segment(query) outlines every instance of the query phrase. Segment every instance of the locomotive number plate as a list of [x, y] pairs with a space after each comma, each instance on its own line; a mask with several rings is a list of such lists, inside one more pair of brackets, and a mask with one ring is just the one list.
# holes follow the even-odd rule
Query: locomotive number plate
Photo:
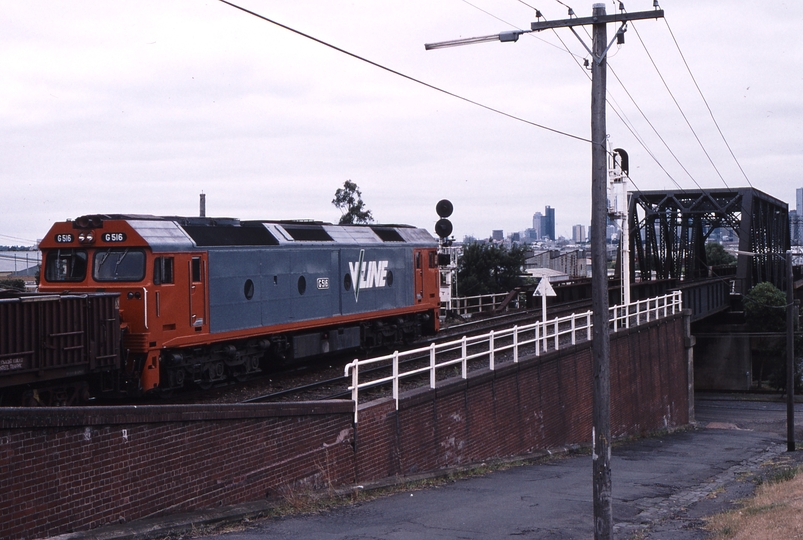
[[329, 289], [329, 278], [317, 278], [317, 289], [321, 290], [324, 289]]
[[66, 233], [64, 234], [56, 234], [55, 237], [55, 242], [58, 243], [69, 243], [73, 242], [74, 238], [73, 234]]
[[126, 234], [121, 232], [117, 233], [109, 232], [111, 233], [104, 233], [102, 236], [103, 241], [112, 243], [119, 242], [125, 242], [126, 238]]

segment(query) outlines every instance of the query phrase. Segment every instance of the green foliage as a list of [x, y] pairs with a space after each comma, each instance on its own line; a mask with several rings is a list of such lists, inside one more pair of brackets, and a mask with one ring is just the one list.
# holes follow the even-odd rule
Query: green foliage
[[727, 252], [721, 244], [714, 242], [705, 243], [705, 248], [707, 265], [712, 266], [732, 266], [737, 264], [737, 258], [732, 254]]
[[785, 314], [786, 299], [785, 294], [771, 283], [767, 282], [762, 282], [753, 287], [743, 298], [745, 319], [751, 332], [781, 332], [785, 330], [786, 312]]
[[21, 279], [0, 279], [0, 289], [9, 289], [14, 290], [25, 291], [25, 281]]
[[339, 209], [342, 213], [339, 224], [366, 224], [374, 221], [370, 210], [366, 209], [361, 197], [361, 192], [355, 182], [348, 180], [344, 182], [343, 187], [336, 190], [332, 204]]
[[[771, 388], [782, 390], [786, 389], [786, 295], [771, 283], [763, 282], [757, 285], [746, 294], [743, 299], [745, 318], [748, 328], [752, 332], [773, 332], [782, 334], [754, 340], [757, 345], [755, 352], [760, 361], [758, 373], [753, 372], [758, 381], [763, 379], [764, 371], [768, 372], [767, 379]], [[800, 358], [803, 353], [803, 339], [798, 335], [794, 342], [795, 358], [795, 391], [800, 392], [803, 388], [801, 377], [803, 373], [803, 363]]]
[[526, 251], [524, 247], [516, 246], [509, 249], [504, 246], [493, 244], [472, 243], [465, 246], [462, 256], [459, 261], [457, 271], [457, 280], [460, 296], [472, 296], [504, 292], [508, 292], [517, 286], [521, 284], [521, 275], [526, 258]]

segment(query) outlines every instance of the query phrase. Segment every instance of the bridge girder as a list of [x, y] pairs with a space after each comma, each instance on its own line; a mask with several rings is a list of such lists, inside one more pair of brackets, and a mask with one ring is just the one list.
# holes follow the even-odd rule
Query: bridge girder
[[769, 281], [783, 290], [786, 284], [785, 263], [785, 252], [790, 246], [787, 204], [754, 188], [658, 191], [637, 191], [630, 194], [629, 211], [631, 278], [635, 279], [637, 269], [642, 281], [658, 279], [676, 279], [688, 281], [710, 277], [706, 258], [705, 243], [711, 233], [718, 228], [731, 229], [739, 238], [738, 250], [752, 255], [739, 255], [735, 276], [737, 292], [745, 292], [759, 282]]

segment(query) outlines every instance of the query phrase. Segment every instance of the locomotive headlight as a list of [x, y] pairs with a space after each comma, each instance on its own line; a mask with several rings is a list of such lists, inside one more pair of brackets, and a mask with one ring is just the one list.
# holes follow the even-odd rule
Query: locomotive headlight
[[82, 232], [78, 234], [79, 243], [84, 244], [90, 244], [94, 242], [95, 236], [93, 231], [89, 231], [87, 232]]

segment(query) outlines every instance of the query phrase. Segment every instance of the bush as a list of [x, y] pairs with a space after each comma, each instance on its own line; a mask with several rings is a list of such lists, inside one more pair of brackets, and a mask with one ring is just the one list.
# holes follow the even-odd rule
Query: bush
[[11, 279], [0, 279], [0, 289], [9, 289], [14, 290], [25, 291], [25, 281], [17, 278]]

